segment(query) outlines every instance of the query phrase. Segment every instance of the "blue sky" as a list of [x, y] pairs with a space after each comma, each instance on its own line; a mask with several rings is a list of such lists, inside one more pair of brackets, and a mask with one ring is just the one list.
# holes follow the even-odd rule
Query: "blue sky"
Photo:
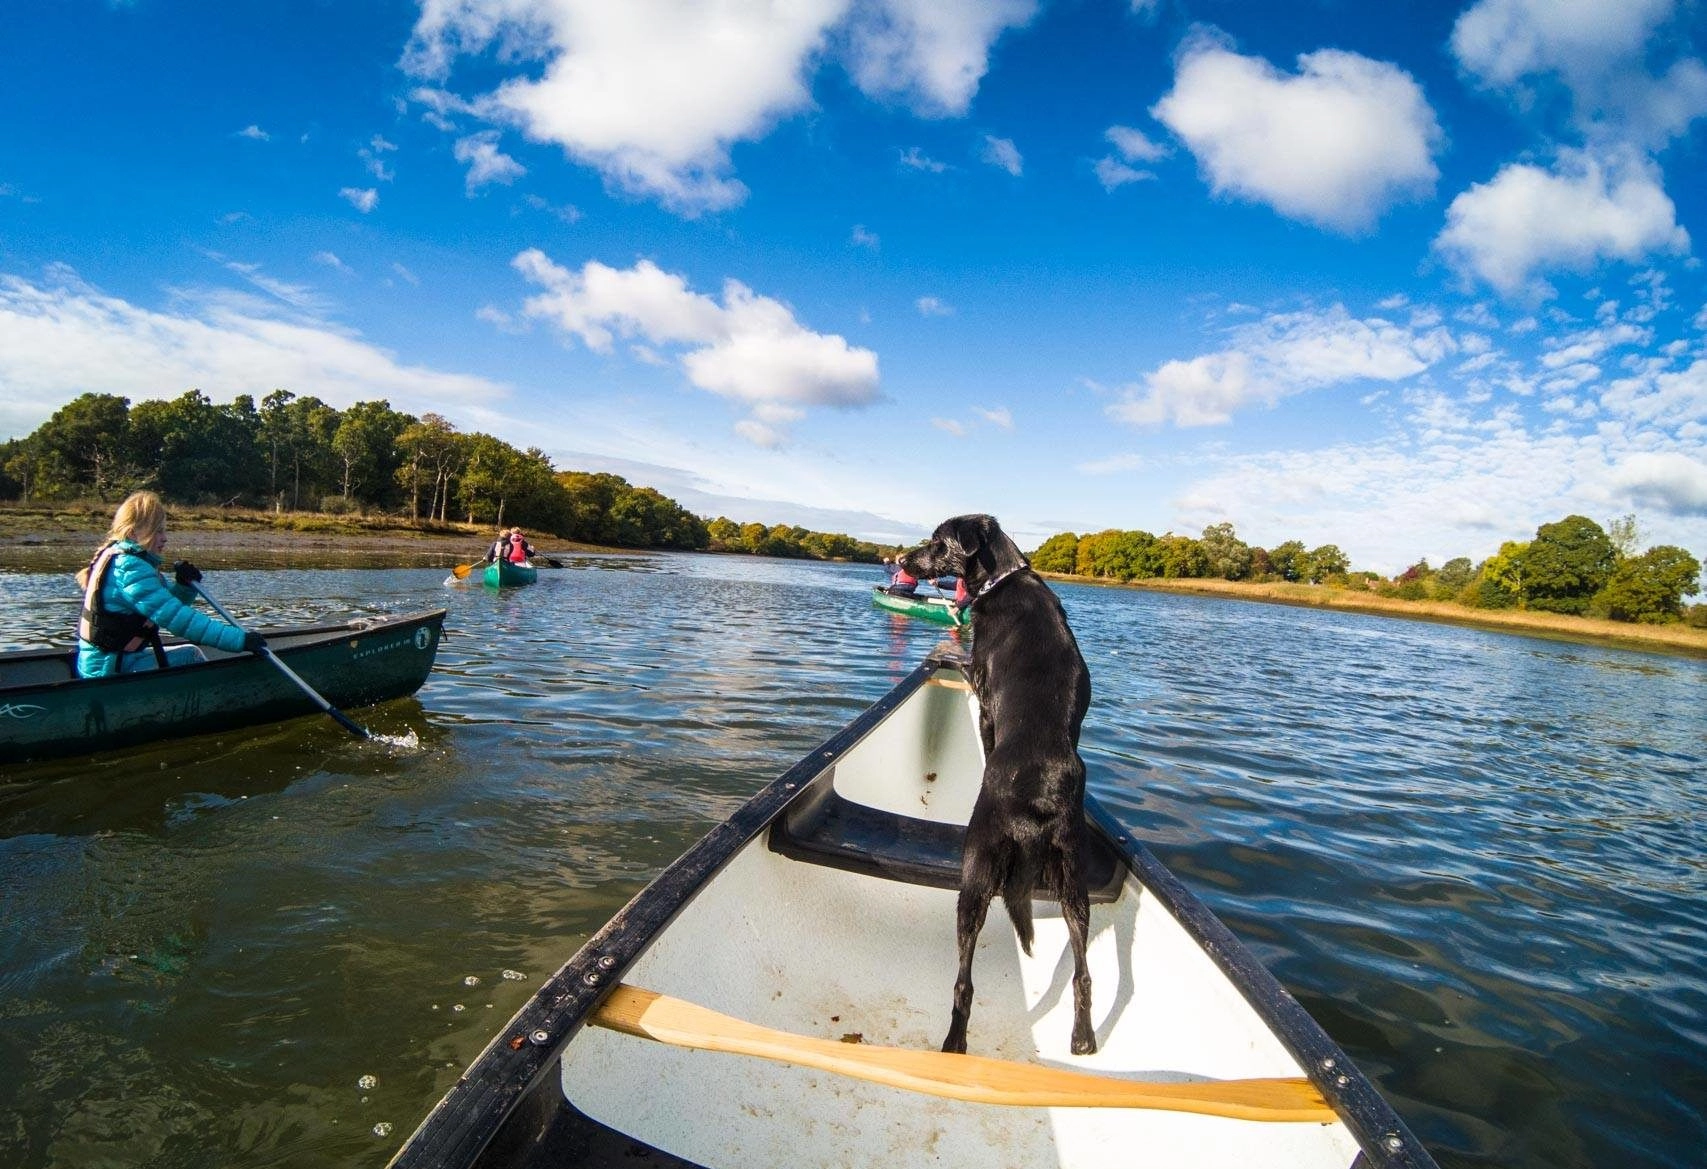
[[1226, 520], [1250, 543], [1338, 543], [1361, 569], [1484, 555], [1566, 514], [1638, 515], [1644, 539], [1707, 554], [1707, 63], [1707, 21], [1697, 0], [1233, 3], [1226, 0], [830, 0], [716, 5], [637, 0], [430, 0], [352, 4], [56, 0], [9, 13], [0, 43], [0, 438], [26, 434], [79, 392], [165, 399], [195, 386], [218, 402], [282, 387], [342, 406], [371, 397], [546, 451], [562, 469], [613, 470], [704, 513], [910, 541], [951, 513], [992, 511], [1028, 548], [1054, 532], [1127, 528], [1190, 533]]

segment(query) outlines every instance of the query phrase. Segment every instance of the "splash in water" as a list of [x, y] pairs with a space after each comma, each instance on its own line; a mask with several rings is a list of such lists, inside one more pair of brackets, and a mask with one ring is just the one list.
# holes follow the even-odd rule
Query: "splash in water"
[[420, 746], [419, 735], [411, 729], [400, 735], [388, 735], [369, 732], [371, 741], [399, 750], [410, 751], [418, 750]]

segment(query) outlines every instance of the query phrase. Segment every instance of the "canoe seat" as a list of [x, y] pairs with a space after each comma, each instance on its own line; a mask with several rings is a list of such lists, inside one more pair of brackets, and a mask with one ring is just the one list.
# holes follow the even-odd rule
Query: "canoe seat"
[[[769, 829], [769, 850], [794, 860], [934, 888], [959, 889], [965, 826], [916, 818], [846, 800], [833, 787], [833, 769], [820, 776], [794, 799]], [[1116, 901], [1125, 875], [1121, 858], [1093, 827], [1087, 826], [1085, 856], [1086, 883], [1093, 904]], [[1041, 890], [1038, 899], [1051, 899]]]

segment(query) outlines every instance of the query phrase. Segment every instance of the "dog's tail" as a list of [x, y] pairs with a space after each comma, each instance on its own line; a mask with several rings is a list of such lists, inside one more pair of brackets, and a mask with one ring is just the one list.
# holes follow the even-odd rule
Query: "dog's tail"
[[1021, 851], [1013, 860], [1003, 885], [1002, 894], [1004, 904], [1024, 953], [1030, 957], [1034, 933], [1032, 914], [1032, 900], [1041, 870], [1030, 856]]

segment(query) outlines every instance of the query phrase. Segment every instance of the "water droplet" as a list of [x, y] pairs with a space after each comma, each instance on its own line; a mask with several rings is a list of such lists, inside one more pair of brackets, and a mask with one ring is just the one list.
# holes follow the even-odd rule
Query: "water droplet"
[[377, 1086], [378, 1082], [377, 1077], [371, 1074], [364, 1074], [358, 1079], [357, 1084], [358, 1088], [362, 1090], [370, 1090]]
[[468, 975], [463, 980], [463, 985], [470, 987], [479, 986], [481, 979], [476, 975]]
[[389, 1122], [382, 1121], [374, 1125], [372, 1131], [375, 1136], [383, 1138], [389, 1135], [393, 1129], [393, 1125]]
[[463, 1003], [453, 1004], [452, 1011], [455, 1012], [462, 1012], [466, 1009]]
[[505, 969], [502, 973], [502, 979], [510, 981], [518, 981], [525, 980], [526, 976], [524, 973], [511, 969]]

